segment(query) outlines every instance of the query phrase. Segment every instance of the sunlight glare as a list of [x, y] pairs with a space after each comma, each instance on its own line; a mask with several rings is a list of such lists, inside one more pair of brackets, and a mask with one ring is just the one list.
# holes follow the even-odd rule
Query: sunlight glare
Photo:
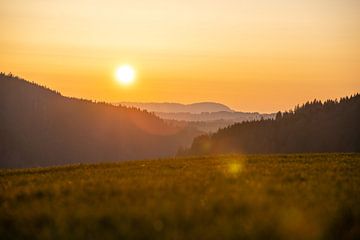
[[116, 70], [116, 78], [118, 82], [122, 85], [126, 85], [124, 86], [130, 85], [134, 82], [135, 78], [135, 71], [132, 66], [128, 65], [124, 65], [120, 67]]

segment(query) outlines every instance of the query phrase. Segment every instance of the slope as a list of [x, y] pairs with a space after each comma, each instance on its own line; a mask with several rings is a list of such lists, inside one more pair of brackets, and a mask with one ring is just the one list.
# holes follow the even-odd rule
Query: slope
[[86, 100], [64, 97], [59, 93], [10, 75], [0, 74], [0, 167], [24, 167], [47, 166], [72, 163], [110, 161], [172, 156], [179, 147], [189, 144], [196, 133], [186, 129], [175, 128], [168, 125], [162, 120], [150, 113], [136, 109], [110, 105], [105, 103], [97, 103]]

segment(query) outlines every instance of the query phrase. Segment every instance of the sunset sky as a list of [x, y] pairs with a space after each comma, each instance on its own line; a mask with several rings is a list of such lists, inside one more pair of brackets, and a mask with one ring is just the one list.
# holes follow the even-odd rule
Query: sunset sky
[[[106, 0], [97, 1], [93, 0], [0, 0], [0, 71], [9, 72], [59, 91], [65, 95], [105, 101], [175, 102], [188, 103], [203, 101], [214, 101], [224, 103], [236, 110], [268, 112], [293, 108], [296, 104], [317, 98], [323, 99], [335, 98], [360, 92], [360, 0], [354, 0], [165, 0], [144, 0], [140, 1]], [[137, 77], [134, 85], [124, 87], [118, 84], [115, 78], [116, 68], [124, 64], [129, 64], [135, 69]]]

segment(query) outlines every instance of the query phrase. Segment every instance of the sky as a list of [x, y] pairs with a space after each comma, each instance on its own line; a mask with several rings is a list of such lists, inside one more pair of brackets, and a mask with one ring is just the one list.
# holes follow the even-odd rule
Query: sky
[[[291, 109], [296, 105], [315, 99], [332, 99], [360, 92], [360, 1], [356, 0], [169, 0], [144, 0], [140, 1], [106, 0], [97, 1], [93, 0], [0, 0], [0, 71], [9, 72], [59, 91], [64, 95], [111, 102], [127, 101], [148, 102], [175, 102], [188, 103], [206, 101], [220, 102], [240, 111], [272, 112]], [[116, 68], [124, 64], [130, 64], [136, 71], [136, 83], [130, 86], [120, 86], [115, 78]]]

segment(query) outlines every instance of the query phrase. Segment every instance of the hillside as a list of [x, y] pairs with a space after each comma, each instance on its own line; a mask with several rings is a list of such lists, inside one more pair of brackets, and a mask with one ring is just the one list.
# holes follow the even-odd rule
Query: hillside
[[157, 112], [153, 113], [163, 119], [169, 120], [188, 121], [193, 121], [210, 122], [222, 120], [227, 121], [234, 123], [238, 122], [249, 121], [264, 119], [271, 119], [275, 117], [275, 114], [265, 114], [255, 113], [235, 112], [231, 112], [222, 111], [218, 112], [205, 112], [197, 114], [187, 113], [175, 113]]
[[232, 110], [227, 106], [219, 103], [209, 102], [205, 102], [189, 104], [171, 103], [148, 103], [128, 102], [120, 102], [119, 104], [124, 106], [131, 107], [139, 108], [143, 110], [146, 110], [150, 112], [155, 112], [178, 113], [188, 113], [197, 114], [205, 112], [219, 112], [223, 111], [227, 112], [231, 112], [234, 110]]
[[317, 240], [360, 239], [360, 154], [304, 154], [302, 155], [279, 155], [225, 156], [124, 162], [115, 164], [79, 165], [52, 168], [17, 170], [0, 170], [0, 235], [2, 239], [178, 239], [272, 239]]
[[309, 152], [360, 152], [360, 94], [350, 97], [343, 98], [339, 101], [333, 101], [329, 100], [323, 103], [317, 100], [307, 103], [302, 106], [297, 106], [294, 111], [282, 113], [280, 112], [276, 115], [276, 119], [272, 119], [240, 123], [224, 128], [213, 134], [200, 136], [195, 139], [190, 149], [178, 154], [191, 155], [216, 154], [223, 153], [286, 153]]
[[86, 100], [64, 97], [59, 93], [10, 75], [0, 74], [0, 167], [24, 167], [47, 166], [74, 163], [91, 163], [105, 161], [113, 161], [162, 157], [174, 155], [179, 147], [188, 145], [193, 137], [199, 133], [188, 129], [177, 128], [170, 126], [153, 114], [133, 108], [122, 107], [104, 103], [97, 103]]
[[120, 105], [130, 107], [134, 107], [151, 112], [162, 119], [166, 120], [174, 126], [180, 126], [195, 129], [202, 132], [209, 133], [217, 131], [218, 129], [226, 127], [239, 122], [250, 121], [264, 119], [273, 119], [276, 114], [263, 114], [255, 112], [237, 112], [222, 104], [209, 102], [205, 103], [195, 103], [186, 105], [177, 103], [147, 103], [125, 102], [121, 102]]

